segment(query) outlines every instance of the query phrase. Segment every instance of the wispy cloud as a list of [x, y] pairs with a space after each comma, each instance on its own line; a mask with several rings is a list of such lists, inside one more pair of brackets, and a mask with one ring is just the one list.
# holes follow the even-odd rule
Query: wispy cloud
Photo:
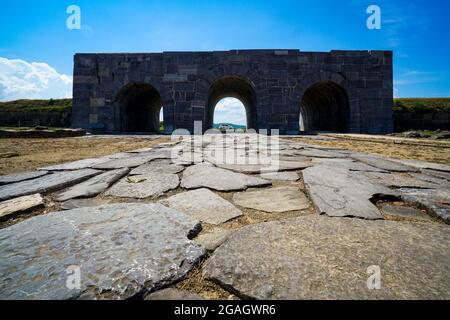
[[58, 98], [72, 97], [72, 77], [67, 75], [58, 73], [55, 69], [45, 63], [35, 62], [30, 63], [19, 59], [9, 59], [0, 57], [0, 100], [5, 101], [19, 99], [35, 99]]
[[394, 80], [394, 85], [402, 85], [417, 84], [437, 82], [442, 80], [442, 76], [441, 75], [434, 72], [423, 71], [417, 70], [408, 70], [397, 76]]

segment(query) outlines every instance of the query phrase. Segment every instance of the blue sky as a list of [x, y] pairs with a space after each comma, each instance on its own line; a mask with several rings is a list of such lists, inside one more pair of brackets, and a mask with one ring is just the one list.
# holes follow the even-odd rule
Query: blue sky
[[[405, 1], [365, 1], [361, 0], [341, 1], [271, 1], [257, 0], [197, 1], [193, 0], [175, 1], [112, 0], [108, 1], [19, 0], [15, 1], [2, 1], [0, 15], [0, 100], [19, 97], [69, 96], [74, 52], [157, 52], [171, 50], [212, 50], [278, 48], [297, 48], [304, 51], [328, 51], [334, 49], [388, 49], [394, 51], [395, 95], [399, 97], [450, 97], [450, 34], [448, 24], [450, 17], [450, 1]], [[81, 8], [82, 30], [68, 30], [66, 26], [66, 8], [73, 3]], [[371, 4], [379, 5], [382, 13], [381, 30], [370, 30], [366, 27], [367, 7]]]

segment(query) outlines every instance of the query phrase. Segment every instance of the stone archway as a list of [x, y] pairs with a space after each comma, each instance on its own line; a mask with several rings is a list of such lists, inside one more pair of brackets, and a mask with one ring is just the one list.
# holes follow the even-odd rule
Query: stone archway
[[229, 97], [235, 98], [241, 101], [245, 108], [248, 129], [252, 128], [253, 129], [257, 127], [256, 96], [255, 90], [250, 82], [244, 78], [239, 76], [224, 76], [215, 80], [209, 88], [206, 109], [206, 124], [205, 129], [209, 129], [213, 127], [214, 113], [215, 108], [218, 102], [224, 98]]
[[322, 81], [312, 85], [304, 92], [301, 103], [299, 125], [301, 132], [315, 132], [319, 131], [338, 132], [348, 132], [350, 125], [350, 108], [348, 95], [345, 89], [340, 85], [331, 81]]
[[161, 97], [158, 91], [154, 87], [149, 84], [143, 83], [130, 83], [120, 90], [116, 98], [116, 102], [120, 109], [120, 122], [121, 132], [136, 133], [142, 132], [151, 133], [160, 133], [160, 112], [163, 105]]

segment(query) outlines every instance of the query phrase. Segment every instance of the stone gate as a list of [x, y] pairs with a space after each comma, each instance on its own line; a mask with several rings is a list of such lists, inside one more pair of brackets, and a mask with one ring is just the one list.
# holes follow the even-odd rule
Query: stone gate
[[72, 121], [73, 127], [114, 133], [159, 132], [159, 111], [164, 108], [165, 134], [177, 129], [186, 129], [192, 132], [195, 121], [203, 121], [203, 131], [212, 127], [215, 105], [224, 97], [236, 97], [245, 105], [248, 128], [257, 129], [279, 129], [281, 134], [297, 134], [301, 131], [322, 131], [364, 133], [388, 133], [393, 131], [392, 110], [393, 88], [392, 51], [354, 51], [302, 52], [298, 50], [234, 50], [230, 51], [141, 53], [133, 54], [76, 54], [74, 60], [73, 111]]

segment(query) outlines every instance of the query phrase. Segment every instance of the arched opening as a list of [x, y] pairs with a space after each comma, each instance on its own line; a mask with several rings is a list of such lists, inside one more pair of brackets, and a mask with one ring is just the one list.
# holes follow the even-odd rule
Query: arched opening
[[218, 104], [220, 102], [225, 98], [234, 98], [240, 101], [244, 107], [245, 111], [246, 125], [247, 129], [256, 129], [257, 122], [256, 103], [256, 94], [251, 83], [242, 77], [234, 76], [226, 76], [216, 80], [209, 89], [208, 95], [207, 106], [206, 129], [213, 128], [215, 111]]
[[160, 95], [154, 87], [148, 84], [142, 83], [132, 83], [123, 88], [118, 94], [117, 99], [120, 108], [121, 122], [121, 132], [136, 133], [160, 133], [160, 117], [162, 106], [162, 100]]
[[218, 102], [214, 107], [214, 113], [213, 118], [214, 128], [219, 130], [227, 129], [227, 125], [230, 130], [237, 131], [237, 132], [247, 130], [247, 118], [246, 109], [243, 103], [239, 99], [231, 97], [225, 97]]
[[303, 96], [301, 103], [299, 125], [301, 132], [315, 132], [319, 131], [332, 132], [347, 132], [349, 129], [349, 101], [348, 96], [344, 88], [334, 82], [328, 81], [324, 81], [313, 85], [306, 90]]

